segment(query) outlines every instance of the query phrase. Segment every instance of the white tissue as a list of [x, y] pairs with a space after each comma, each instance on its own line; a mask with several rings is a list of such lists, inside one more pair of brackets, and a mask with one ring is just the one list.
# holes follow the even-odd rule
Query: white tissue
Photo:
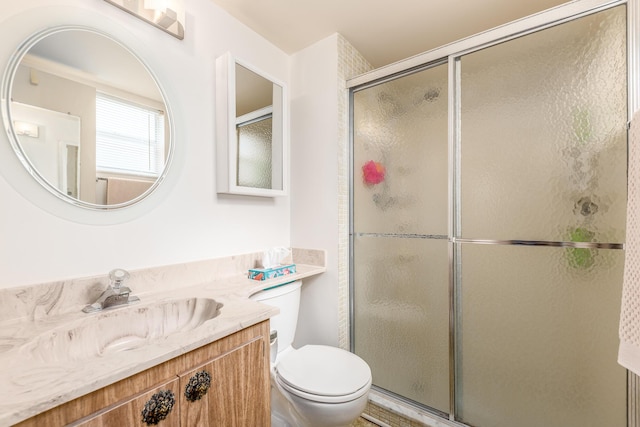
[[276, 267], [280, 265], [283, 259], [289, 255], [291, 251], [287, 248], [283, 247], [275, 247], [264, 251], [263, 255], [262, 264], [265, 269]]

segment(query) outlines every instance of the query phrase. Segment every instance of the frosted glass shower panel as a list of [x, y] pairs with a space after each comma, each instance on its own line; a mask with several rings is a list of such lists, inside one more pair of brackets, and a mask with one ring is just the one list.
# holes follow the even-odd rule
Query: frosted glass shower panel
[[439, 65], [355, 93], [353, 102], [354, 132], [354, 171], [353, 178], [354, 216], [357, 232], [433, 234], [447, 235], [447, 166], [448, 162], [447, 117], [448, 104], [447, 95], [447, 65]]
[[354, 249], [357, 254], [354, 270], [355, 289], [354, 302], [355, 353], [362, 357], [370, 365], [373, 375], [373, 384], [391, 392], [444, 412], [449, 411], [448, 294], [448, 261], [446, 240], [412, 238], [356, 237]]
[[500, 427], [544, 427], [593, 426], [626, 427], [626, 371], [617, 364], [618, 326], [624, 254], [618, 250], [599, 250], [594, 254], [595, 263], [589, 271], [574, 268], [566, 248], [530, 247], [462, 244], [462, 276], [459, 303], [457, 386], [457, 412], [460, 419], [469, 425]]
[[627, 117], [626, 66], [626, 27], [625, 6], [617, 7], [463, 56], [460, 60], [461, 74], [461, 236], [466, 238], [612, 242], [623, 242], [626, 210], [626, 123]]

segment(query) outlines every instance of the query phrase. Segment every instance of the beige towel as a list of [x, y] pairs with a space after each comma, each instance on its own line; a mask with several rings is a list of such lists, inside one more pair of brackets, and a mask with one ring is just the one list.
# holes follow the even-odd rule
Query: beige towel
[[127, 202], [137, 197], [145, 192], [154, 182], [141, 180], [109, 177], [111, 178], [107, 178], [107, 204], [110, 205]]
[[622, 301], [619, 332], [620, 342], [618, 357], [618, 362], [623, 366], [636, 374], [640, 375], [640, 111], [634, 115], [629, 133], [628, 186], [628, 195], [624, 275]]

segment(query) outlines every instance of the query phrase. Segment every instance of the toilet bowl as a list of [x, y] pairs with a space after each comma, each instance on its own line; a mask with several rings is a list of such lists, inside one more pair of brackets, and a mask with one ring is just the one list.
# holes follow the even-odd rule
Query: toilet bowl
[[277, 337], [271, 351], [278, 353], [271, 367], [272, 395], [272, 427], [332, 427], [349, 426], [365, 409], [371, 384], [371, 371], [366, 362], [353, 353], [334, 347], [322, 345], [307, 345], [297, 349], [291, 346], [297, 322], [301, 283], [298, 281], [252, 295], [251, 299], [280, 308], [280, 314], [271, 318], [271, 329]]

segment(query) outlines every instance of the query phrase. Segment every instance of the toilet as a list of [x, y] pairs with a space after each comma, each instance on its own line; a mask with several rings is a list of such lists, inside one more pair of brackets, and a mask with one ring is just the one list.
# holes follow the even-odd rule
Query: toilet
[[366, 362], [353, 353], [334, 347], [322, 345], [306, 345], [296, 350], [292, 346], [297, 324], [301, 287], [301, 282], [297, 281], [254, 293], [250, 299], [279, 308], [281, 313], [271, 318], [271, 412], [272, 427], [332, 427], [349, 426], [364, 411], [372, 381], [371, 371]]

